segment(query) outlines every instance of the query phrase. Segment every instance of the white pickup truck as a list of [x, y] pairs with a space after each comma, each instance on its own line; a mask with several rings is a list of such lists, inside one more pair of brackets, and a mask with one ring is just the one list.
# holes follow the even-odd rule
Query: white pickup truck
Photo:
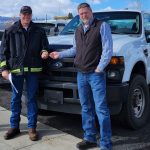
[[[150, 100], [149, 95], [150, 73], [150, 13], [142, 11], [132, 10], [121, 10], [114, 11], [97, 12], [93, 15], [100, 20], [107, 22], [110, 26], [112, 31], [113, 43], [113, 56], [110, 63], [106, 69], [107, 79], [107, 98], [110, 110], [112, 115], [119, 115], [122, 120], [134, 129], [140, 128], [147, 122], [150, 117]], [[78, 93], [76, 81], [76, 70], [73, 63], [73, 58], [65, 58], [60, 60], [49, 62], [49, 69], [46, 69], [46, 72], [40, 83], [40, 89], [38, 100], [40, 109], [43, 109], [56, 111], [70, 113], [80, 113], [80, 109]], [[80, 23], [79, 16], [75, 16], [72, 20], [64, 29], [58, 36], [53, 37], [49, 37], [50, 48], [54, 50], [61, 51], [72, 47], [74, 32]]]

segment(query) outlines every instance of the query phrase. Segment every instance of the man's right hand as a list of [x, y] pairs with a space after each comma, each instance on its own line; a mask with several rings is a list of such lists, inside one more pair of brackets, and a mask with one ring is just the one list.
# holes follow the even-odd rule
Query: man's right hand
[[59, 52], [53, 51], [55, 52], [52, 52], [48, 55], [53, 59], [58, 59], [59, 57]]
[[9, 72], [8, 70], [4, 70], [3, 72], [2, 70], [2, 77], [7, 80], [8, 80]]

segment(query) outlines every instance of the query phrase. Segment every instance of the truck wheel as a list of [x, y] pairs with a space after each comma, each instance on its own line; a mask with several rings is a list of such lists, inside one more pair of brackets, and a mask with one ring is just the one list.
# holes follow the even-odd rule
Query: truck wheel
[[137, 129], [143, 126], [144, 126], [147, 121], [149, 117], [150, 108], [149, 91], [147, 84], [144, 77], [141, 75], [134, 75], [130, 83], [129, 91], [128, 96], [127, 102], [124, 105], [124, 115], [129, 126], [130, 127], [133, 129]]

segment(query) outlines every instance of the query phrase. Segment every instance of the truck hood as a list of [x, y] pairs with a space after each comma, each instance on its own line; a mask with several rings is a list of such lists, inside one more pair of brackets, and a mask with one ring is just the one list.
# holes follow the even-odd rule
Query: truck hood
[[133, 47], [133, 45], [135, 46], [136, 44], [136, 46], [140, 45], [141, 40], [139, 40], [140, 37], [136, 35], [112, 35], [113, 41], [113, 51], [115, 55], [116, 53], [116, 56], [119, 52], [121, 56], [122, 54], [120, 53], [123, 53], [123, 51]]
[[[132, 44], [136, 44], [139, 45], [140, 40], [138, 40], [139, 38], [139, 36], [135, 35], [118, 35], [114, 34], [112, 35], [113, 41], [113, 49], [114, 55], [117, 55], [119, 53], [120, 56], [121, 54], [123, 49], [125, 49], [129, 47], [130, 46], [132, 46]], [[56, 45], [72, 45], [73, 43], [73, 41], [74, 35], [60, 35], [56, 36], [52, 36], [48, 38], [49, 42], [49, 44]]]
[[72, 34], [70, 35], [62, 35], [52, 36], [48, 37], [49, 44], [51, 45], [55, 44], [53, 45], [73, 45], [73, 41], [74, 35]]

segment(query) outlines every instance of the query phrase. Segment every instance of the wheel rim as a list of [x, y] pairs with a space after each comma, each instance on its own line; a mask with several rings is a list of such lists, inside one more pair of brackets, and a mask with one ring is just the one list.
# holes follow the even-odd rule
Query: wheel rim
[[132, 108], [134, 115], [136, 118], [140, 118], [142, 116], [145, 106], [145, 98], [143, 89], [140, 87], [136, 87], [138, 88], [134, 89], [133, 94], [132, 104]]

